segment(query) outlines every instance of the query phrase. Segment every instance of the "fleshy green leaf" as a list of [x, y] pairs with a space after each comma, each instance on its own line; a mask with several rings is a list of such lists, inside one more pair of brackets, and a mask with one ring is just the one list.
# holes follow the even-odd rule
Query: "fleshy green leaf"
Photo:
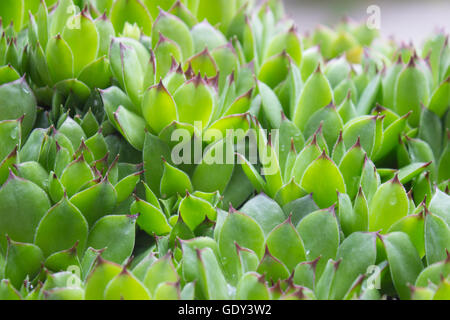
[[[272, 230], [268, 236], [266, 242], [267, 247], [273, 256], [283, 262], [290, 272], [292, 272], [297, 264], [305, 260], [306, 257], [303, 242], [292, 223], [290, 218]], [[289, 242], [289, 246], [285, 245]]]
[[401, 299], [410, 299], [411, 295], [411, 291], [408, 285], [413, 285], [415, 282], [417, 277], [423, 269], [423, 266], [418, 253], [406, 234], [399, 232], [393, 232], [381, 238], [385, 248], [394, 285]]
[[312, 162], [307, 168], [299, 185], [308, 193], [312, 192], [314, 200], [320, 208], [325, 208], [330, 206], [337, 201], [337, 196], [336, 191], [345, 192], [346, 189], [342, 175], [332, 160], [323, 151], [322, 155]]
[[369, 210], [369, 231], [377, 231], [381, 230], [382, 233], [386, 233], [393, 224], [408, 214], [408, 199], [404, 188], [399, 181], [397, 175], [393, 179], [381, 185], [374, 195], [370, 203]]
[[6, 251], [6, 243], [5, 234], [15, 241], [27, 243], [32, 243], [34, 239], [35, 231], [41, 219], [50, 207], [50, 202], [45, 192], [35, 184], [12, 175], [0, 189], [0, 234], [1, 236], [0, 243]]
[[102, 257], [112, 262], [123, 263], [131, 254], [134, 247], [135, 237], [135, 228], [136, 216], [113, 215], [115, 216], [106, 216], [99, 220], [93, 227], [89, 234], [87, 245], [95, 249], [100, 249], [107, 248], [102, 254]]
[[85, 218], [77, 208], [65, 197], [48, 211], [46, 215], [42, 219], [37, 229], [35, 239], [35, 244], [41, 248], [45, 257], [47, 257], [56, 252], [69, 249], [76, 243], [80, 244], [78, 246], [80, 255], [83, 253], [87, 239], [88, 231], [88, 225]]
[[339, 242], [339, 229], [337, 220], [334, 212], [334, 208], [316, 211], [308, 215], [301, 220], [297, 227], [297, 230], [300, 236], [303, 241], [306, 252], [306, 259], [311, 261], [321, 256], [321, 257], [317, 265], [316, 273], [318, 279], [319, 278], [326, 264], [329, 259], [334, 259], [338, 250]]

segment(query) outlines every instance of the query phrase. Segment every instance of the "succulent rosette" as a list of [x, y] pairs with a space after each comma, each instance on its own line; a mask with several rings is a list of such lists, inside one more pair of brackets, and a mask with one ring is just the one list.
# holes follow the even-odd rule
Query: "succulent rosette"
[[27, 74], [33, 86], [34, 91], [41, 106], [54, 109], [59, 108], [61, 104], [73, 109], [84, 103], [89, 97], [94, 88], [104, 88], [110, 85], [112, 79], [108, 58], [108, 48], [110, 40], [115, 34], [112, 24], [104, 15], [94, 20], [86, 9], [80, 12], [78, 7], [70, 0], [59, 1], [50, 12], [43, 1], [35, 15], [30, 14], [28, 33], [28, 42], [24, 49], [22, 56], [22, 71]]
[[300, 34], [294, 22], [286, 17], [281, 1], [203, 0], [66, 0], [52, 1], [4, 0], [0, 5], [0, 275], [0, 299], [53, 300], [146, 300], [267, 299], [370, 300], [392, 298], [430, 300], [450, 300], [450, 198], [449, 194], [450, 164], [450, 48], [447, 34], [438, 30], [419, 46], [381, 39], [376, 30], [347, 19], [332, 27], [321, 25], [308, 34]]

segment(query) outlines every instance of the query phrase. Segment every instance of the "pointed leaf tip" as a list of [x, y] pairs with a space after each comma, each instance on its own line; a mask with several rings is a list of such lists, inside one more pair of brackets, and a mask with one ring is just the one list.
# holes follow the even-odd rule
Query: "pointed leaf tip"
[[396, 173], [394, 177], [391, 181], [393, 184], [400, 184], [401, 186], [401, 183], [398, 176], [398, 173]]

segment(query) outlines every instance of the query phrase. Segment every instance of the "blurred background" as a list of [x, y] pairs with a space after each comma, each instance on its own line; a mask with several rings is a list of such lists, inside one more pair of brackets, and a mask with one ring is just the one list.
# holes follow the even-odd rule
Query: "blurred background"
[[297, 22], [300, 32], [311, 31], [320, 23], [332, 26], [346, 16], [358, 21], [366, 21], [370, 14], [366, 13], [368, 6], [375, 5], [380, 8], [380, 32], [382, 36], [387, 37], [395, 35], [394, 40], [409, 42], [411, 39], [416, 45], [420, 45], [425, 37], [429, 35], [437, 28], [443, 28], [450, 33], [450, 0], [333, 0], [284, 0], [286, 13], [293, 18]]

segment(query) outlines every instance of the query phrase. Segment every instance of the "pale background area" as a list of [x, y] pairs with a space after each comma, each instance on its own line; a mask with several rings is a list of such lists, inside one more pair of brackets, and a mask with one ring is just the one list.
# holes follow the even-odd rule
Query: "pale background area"
[[395, 34], [395, 40], [408, 42], [412, 39], [416, 45], [420, 45], [425, 37], [432, 33], [438, 27], [445, 28], [446, 32], [450, 33], [450, 0], [357, 0], [284, 0], [286, 13], [295, 20], [301, 32], [314, 29], [316, 25], [320, 23], [331, 26], [337, 22], [345, 16], [350, 17], [358, 21], [366, 20], [368, 16], [366, 12], [368, 6], [373, 5], [379, 6], [381, 11], [381, 27], [380, 32], [382, 36], [387, 37]]

